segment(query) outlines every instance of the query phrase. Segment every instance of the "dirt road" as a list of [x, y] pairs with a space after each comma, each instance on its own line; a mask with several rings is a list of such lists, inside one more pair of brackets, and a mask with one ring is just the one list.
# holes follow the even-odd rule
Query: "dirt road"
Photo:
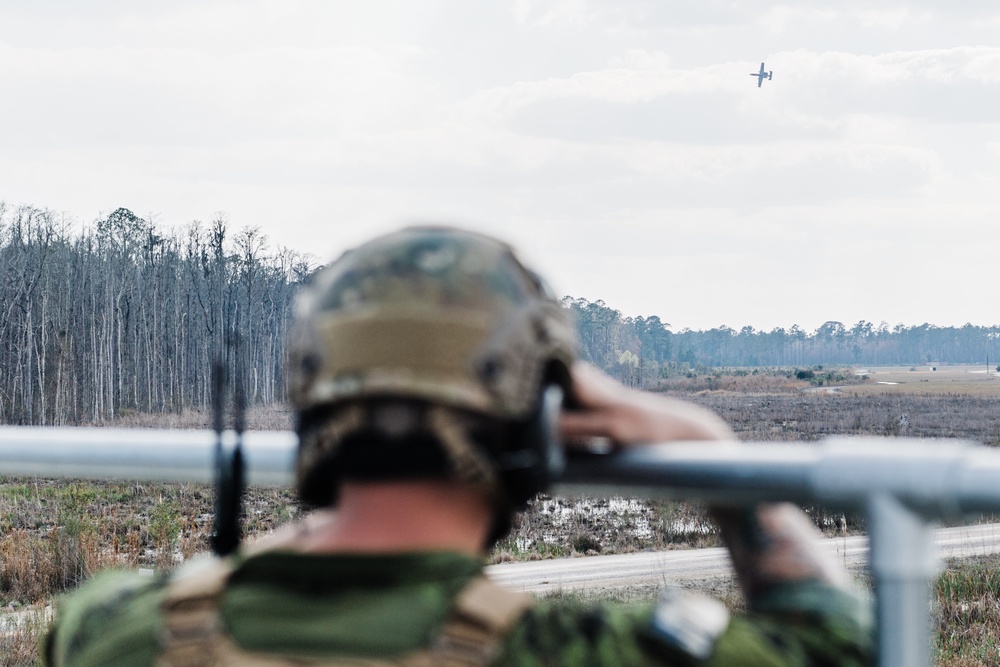
[[[573, 558], [502, 564], [491, 566], [487, 570], [493, 580], [515, 589], [533, 592], [673, 584], [696, 579], [709, 579], [729, 576], [731, 571], [727, 553], [723, 548], [714, 548]], [[1000, 523], [937, 529], [936, 540], [941, 558], [957, 558], [1000, 553]], [[824, 539], [823, 543], [845, 566], [860, 566], [868, 557], [868, 538], [863, 536]]]

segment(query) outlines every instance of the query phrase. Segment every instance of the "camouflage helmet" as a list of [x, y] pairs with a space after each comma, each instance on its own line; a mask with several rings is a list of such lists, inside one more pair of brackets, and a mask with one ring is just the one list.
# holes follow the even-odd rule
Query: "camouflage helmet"
[[420, 425], [441, 443], [453, 479], [496, 487], [496, 465], [466, 437], [465, 419], [485, 418], [504, 423], [527, 421], [538, 409], [544, 383], [566, 384], [576, 345], [575, 332], [568, 314], [537, 275], [524, 266], [508, 245], [487, 236], [447, 227], [412, 227], [380, 237], [348, 252], [317, 274], [313, 283], [300, 294], [290, 341], [288, 381], [291, 405], [299, 416], [318, 410], [330, 411], [322, 427], [301, 438], [297, 466], [300, 494], [309, 502], [325, 504], [304, 488], [316, 483], [314, 472], [336, 455], [339, 443], [351, 434], [372, 426], [380, 414], [370, 406], [402, 399], [432, 406]]

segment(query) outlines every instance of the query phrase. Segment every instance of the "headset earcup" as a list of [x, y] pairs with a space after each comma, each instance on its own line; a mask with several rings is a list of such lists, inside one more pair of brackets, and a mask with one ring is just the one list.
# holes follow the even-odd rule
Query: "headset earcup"
[[510, 439], [510, 449], [502, 454], [499, 470], [509, 502], [513, 509], [521, 509], [538, 493], [547, 489], [553, 481], [561, 475], [565, 466], [565, 458], [559, 435], [558, 421], [563, 399], [563, 391], [560, 386], [554, 384], [545, 386], [540, 394], [537, 410], [526, 420], [515, 426]]

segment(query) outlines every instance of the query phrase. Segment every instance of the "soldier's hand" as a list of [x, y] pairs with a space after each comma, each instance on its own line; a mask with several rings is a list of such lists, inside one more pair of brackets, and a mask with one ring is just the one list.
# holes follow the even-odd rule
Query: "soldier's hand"
[[572, 368], [572, 385], [571, 392], [576, 404], [576, 409], [563, 411], [560, 422], [563, 439], [570, 446], [587, 442], [596, 438], [607, 438], [619, 445], [633, 445], [669, 441], [712, 440], [734, 440], [732, 432], [722, 419], [710, 411], [686, 402], [629, 389], [586, 363], [579, 362]]

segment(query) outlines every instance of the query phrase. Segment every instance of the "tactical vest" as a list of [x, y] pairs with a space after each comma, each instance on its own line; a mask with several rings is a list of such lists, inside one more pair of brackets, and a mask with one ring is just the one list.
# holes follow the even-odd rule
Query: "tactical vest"
[[477, 576], [457, 595], [452, 608], [431, 646], [391, 659], [338, 658], [330, 660], [248, 651], [239, 647], [228, 634], [222, 624], [219, 606], [229, 576], [233, 569], [232, 561], [220, 561], [203, 570], [177, 577], [168, 584], [163, 604], [164, 624], [160, 654], [155, 667], [378, 667], [478, 667], [492, 664], [504, 639], [533, 603], [531, 596], [507, 590], [492, 583], [483, 575]]

